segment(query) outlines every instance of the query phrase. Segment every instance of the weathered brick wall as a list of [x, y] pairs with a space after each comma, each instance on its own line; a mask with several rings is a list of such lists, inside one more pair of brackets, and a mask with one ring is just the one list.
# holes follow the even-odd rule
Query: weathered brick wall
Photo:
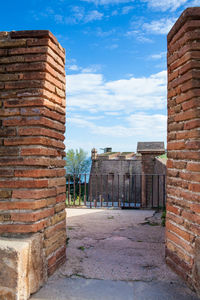
[[64, 162], [63, 160], [64, 152], [65, 112], [65, 52], [56, 39], [49, 31], [21, 31], [17, 32], [0, 32], [0, 163], [0, 236], [21, 236], [38, 232], [43, 234], [45, 252], [48, 265], [48, 274], [52, 273], [55, 269], [65, 258], [66, 233], [65, 228], [65, 204], [66, 194]]
[[166, 235], [166, 262], [193, 287], [200, 293], [200, 242], [199, 238], [200, 234], [200, 133], [200, 8], [187, 8], [183, 13], [171, 30], [168, 35], [168, 161], [167, 166], [168, 170], [167, 187], [167, 212]]

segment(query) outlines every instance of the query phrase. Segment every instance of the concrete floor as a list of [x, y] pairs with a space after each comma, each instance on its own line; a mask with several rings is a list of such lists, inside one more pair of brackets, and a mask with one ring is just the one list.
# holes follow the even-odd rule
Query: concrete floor
[[165, 265], [164, 256], [164, 233], [165, 229], [159, 225], [160, 221], [160, 215], [155, 215], [154, 211], [146, 210], [91, 209], [67, 209], [67, 230], [68, 236], [67, 261], [54, 275], [50, 277], [47, 284], [37, 293], [30, 298], [32, 299], [43, 300], [104, 300], [126, 300], [130, 299], [145, 300], [159, 300], [163, 299], [170, 300], [193, 300], [198, 299], [172, 271]]

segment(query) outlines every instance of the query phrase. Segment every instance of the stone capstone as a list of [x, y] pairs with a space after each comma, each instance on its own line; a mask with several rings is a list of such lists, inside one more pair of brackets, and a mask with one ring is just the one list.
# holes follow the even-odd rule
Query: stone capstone
[[0, 299], [9, 300], [27, 300], [31, 294], [35, 292], [43, 285], [47, 278], [47, 270], [44, 257], [43, 248], [43, 235], [39, 233], [30, 236], [26, 238], [1, 238], [0, 241]]

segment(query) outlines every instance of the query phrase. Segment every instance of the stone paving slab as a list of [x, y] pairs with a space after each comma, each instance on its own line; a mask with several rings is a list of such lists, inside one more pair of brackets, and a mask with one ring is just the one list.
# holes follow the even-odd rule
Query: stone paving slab
[[183, 285], [172, 284], [164, 282], [130, 282], [120, 281], [104, 280], [82, 279], [77, 279], [61, 278], [53, 282], [51, 281], [36, 294], [31, 297], [32, 300], [197, 300], [197, 297], [191, 295], [190, 291]]

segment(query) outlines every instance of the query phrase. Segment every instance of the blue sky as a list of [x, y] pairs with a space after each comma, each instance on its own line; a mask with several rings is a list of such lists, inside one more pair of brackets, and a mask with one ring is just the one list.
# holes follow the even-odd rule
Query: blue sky
[[111, 146], [114, 151], [136, 151], [137, 141], [166, 141], [166, 96], [167, 92], [166, 65], [166, 35], [183, 10], [188, 7], [200, 5], [200, 0], [72, 0], [39, 0], [19, 1], [2, 1], [0, 15], [1, 31], [39, 29], [48, 29], [55, 35], [66, 51], [67, 99], [66, 149], [80, 147], [89, 152], [94, 147], [98, 149]]

